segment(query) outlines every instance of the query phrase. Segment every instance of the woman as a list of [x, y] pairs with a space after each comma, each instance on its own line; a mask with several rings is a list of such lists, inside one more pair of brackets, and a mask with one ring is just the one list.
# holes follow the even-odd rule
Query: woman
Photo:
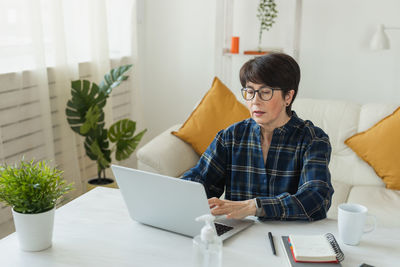
[[[300, 68], [294, 59], [284, 53], [273, 53], [247, 61], [240, 70], [240, 80], [243, 87], [242, 93], [252, 117], [232, 125], [226, 129], [220, 131], [200, 159], [196, 166], [184, 174], [183, 179], [199, 182], [204, 185], [209, 201], [212, 215], [225, 215], [229, 218], [239, 219], [251, 215], [255, 215], [262, 219], [289, 220], [317, 220], [325, 218], [330, 205], [333, 192], [328, 167], [331, 151], [328, 135], [310, 122], [301, 120], [291, 108], [297, 93], [300, 79]], [[224, 191], [226, 200], [219, 200]]]

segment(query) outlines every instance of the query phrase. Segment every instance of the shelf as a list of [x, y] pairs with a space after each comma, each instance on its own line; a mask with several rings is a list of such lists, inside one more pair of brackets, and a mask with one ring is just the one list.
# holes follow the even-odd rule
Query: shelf
[[244, 51], [244, 53], [230, 53], [228, 49], [225, 49], [224, 53], [223, 51], [223, 56], [234, 57], [252, 57], [261, 56], [267, 54], [271, 52], [283, 52], [283, 49], [281, 48], [269, 48], [263, 53], [259, 53], [256, 51]]
[[258, 55], [254, 55], [239, 53], [235, 54], [231, 53], [225, 53], [227, 52], [223, 53], [223, 56], [230, 57], [253, 57]]

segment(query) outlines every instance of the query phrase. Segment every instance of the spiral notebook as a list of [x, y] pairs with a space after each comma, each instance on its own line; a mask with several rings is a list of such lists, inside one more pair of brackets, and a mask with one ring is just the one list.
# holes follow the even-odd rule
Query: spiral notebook
[[292, 267], [307, 266], [312, 266], [316, 267], [321, 266], [341, 266], [340, 261], [344, 260], [344, 255], [339, 246], [336, 240], [332, 234], [329, 233], [324, 235], [298, 235], [282, 236], [282, 242], [290, 264]]

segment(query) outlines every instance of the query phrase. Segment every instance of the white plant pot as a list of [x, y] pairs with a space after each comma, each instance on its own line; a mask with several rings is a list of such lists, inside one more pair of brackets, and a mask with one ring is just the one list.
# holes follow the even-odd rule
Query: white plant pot
[[51, 247], [52, 243], [52, 239], [54, 220], [55, 208], [51, 210], [46, 212], [35, 214], [24, 214], [16, 212], [12, 210], [14, 221], [15, 226], [17, 234], [21, 249], [25, 251], [40, 251]]

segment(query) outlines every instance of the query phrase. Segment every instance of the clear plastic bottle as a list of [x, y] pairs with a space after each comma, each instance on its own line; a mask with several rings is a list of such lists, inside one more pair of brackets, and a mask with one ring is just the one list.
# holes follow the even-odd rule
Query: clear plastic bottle
[[196, 218], [196, 221], [204, 221], [205, 225], [202, 229], [200, 234], [193, 238], [193, 259], [195, 267], [222, 267], [222, 241], [217, 235], [213, 226], [214, 221], [215, 217], [209, 214], [207, 214]]

